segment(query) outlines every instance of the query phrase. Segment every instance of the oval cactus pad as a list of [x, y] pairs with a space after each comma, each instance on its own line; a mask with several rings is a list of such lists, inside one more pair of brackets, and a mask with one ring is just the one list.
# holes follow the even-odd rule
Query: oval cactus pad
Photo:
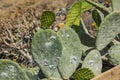
[[60, 65], [58, 66], [62, 75], [62, 76], [64, 79], [68, 79], [74, 72], [78, 66], [81, 60], [82, 53], [82, 49], [81, 45], [82, 47], [80, 40], [78, 36], [74, 30], [68, 27], [65, 27], [61, 28], [58, 32], [58, 34], [61, 39], [61, 40], [63, 47], [62, 55], [60, 63]]
[[36, 33], [33, 38], [32, 43], [31, 50], [32, 48], [32, 54], [34, 59], [38, 64], [42, 70], [44, 74], [45, 74], [47, 78], [52, 77], [55, 75], [57, 75], [57, 68], [56, 68], [59, 63], [59, 60], [61, 56], [62, 52], [62, 45], [60, 41], [58, 36], [57, 36], [56, 32], [55, 32], [52, 30], [46, 29], [48, 30], [41, 30]]
[[100, 54], [99, 51], [95, 50], [92, 50], [92, 52], [91, 50], [85, 58], [82, 65], [82, 68], [90, 68], [88, 69], [92, 70], [92, 72], [96, 75], [100, 74], [102, 69], [102, 59]]
[[120, 44], [116, 44], [112, 46], [108, 51], [108, 56], [107, 56], [109, 61], [113, 64], [116, 65], [120, 64]]
[[106, 17], [102, 22], [100, 25], [98, 33], [96, 42], [96, 46], [98, 50], [102, 50], [104, 48], [115, 38], [118, 33], [120, 33], [120, 12], [113, 12], [108, 15]]

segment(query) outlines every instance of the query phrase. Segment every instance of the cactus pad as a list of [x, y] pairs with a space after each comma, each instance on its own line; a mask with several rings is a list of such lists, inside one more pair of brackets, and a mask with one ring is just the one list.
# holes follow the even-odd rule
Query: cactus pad
[[[57, 75], [57, 68], [56, 68], [59, 63], [59, 60], [61, 56], [62, 52], [62, 46], [61, 41], [60, 41], [58, 36], [57, 36], [56, 32], [55, 32], [52, 30], [41, 30], [37, 32], [34, 36], [32, 41], [32, 45], [31, 48], [34, 60], [37, 62], [43, 72], [46, 76], [48, 78], [52, 77], [56, 75]], [[59, 76], [58, 74], [57, 78]]]
[[29, 80], [25, 73], [23, 71], [18, 64], [9, 60], [0, 60], [0, 80]]
[[113, 11], [120, 11], [120, 3], [119, 5], [120, 1], [120, 0], [112, 0], [112, 3], [113, 7], [112, 5]]
[[82, 65], [82, 68], [90, 68], [88, 69], [92, 70], [92, 72], [96, 75], [100, 74], [102, 69], [102, 61], [100, 53], [96, 50], [92, 50], [92, 52], [91, 50], [85, 58]]
[[115, 38], [118, 33], [120, 33], [120, 12], [113, 12], [111, 13], [107, 16], [105, 18], [100, 25], [98, 33], [96, 42], [96, 46], [98, 50], [102, 50], [104, 48]]
[[116, 65], [120, 64], [120, 44], [116, 44], [114, 45], [110, 48], [108, 52], [108, 56], [107, 56], [109, 61], [114, 65]]
[[69, 78], [74, 72], [78, 66], [81, 60], [82, 52], [82, 51], [81, 47], [82, 49], [81, 45], [82, 46], [78, 36], [74, 30], [68, 27], [65, 27], [61, 28], [58, 32], [58, 34], [61, 39], [61, 40], [63, 47], [62, 55], [61, 60], [59, 66], [58, 66], [63, 78], [65, 79], [69, 79]]

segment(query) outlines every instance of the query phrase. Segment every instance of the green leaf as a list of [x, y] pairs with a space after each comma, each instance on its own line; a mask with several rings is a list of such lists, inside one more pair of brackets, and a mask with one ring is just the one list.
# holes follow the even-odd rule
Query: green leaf
[[93, 10], [95, 11], [92, 11], [92, 17], [95, 22], [97, 24], [98, 28], [101, 22], [101, 17], [98, 11], [97, 10]]
[[51, 26], [49, 25], [52, 25], [55, 20], [55, 14], [53, 12], [49, 11], [45, 11], [42, 13], [41, 20], [41, 25], [43, 29], [47, 29]]
[[120, 0], [112, 0], [112, 3], [113, 11], [120, 11]]
[[72, 27], [77, 33], [80, 39], [82, 46], [83, 44], [82, 51], [83, 49], [83, 53], [87, 50], [92, 48], [95, 47], [95, 38], [92, 38], [94, 37], [90, 35], [87, 29], [83, 20], [82, 19], [81, 17], [81, 22], [79, 28], [78, 26], [74, 26], [74, 24]]
[[[67, 17], [66, 17], [66, 24], [65, 24], [66, 27], [71, 27], [74, 23], [77, 25], [78, 25], [80, 21], [79, 17], [80, 18], [80, 13], [81, 13], [81, 10], [80, 9], [81, 9], [81, 3], [78, 1], [73, 4], [68, 12]], [[76, 22], [78, 22], [76, 23]], [[77, 21], [76, 21], [77, 20]]]
[[113, 12], [111, 13], [107, 16], [105, 18], [100, 25], [97, 36], [96, 43], [96, 47], [98, 50], [102, 50], [104, 48], [116, 37], [119, 32], [120, 34], [120, 22], [119, 24], [120, 20], [120, 12]]
[[78, 16], [73, 24], [73, 25], [78, 26], [80, 25], [80, 16]]
[[80, 24], [81, 13], [86, 11], [92, 8], [92, 5], [87, 3], [85, 0], [80, 0], [82, 1], [78, 1], [73, 4], [68, 12], [66, 21], [66, 25], [64, 26], [69, 27], [73, 26], [71, 25], [79, 26]]
[[82, 3], [81, 12], [84, 12], [92, 8], [93, 6], [84, 0], [79, 1]]
[[73, 78], [74, 76], [74, 80], [89, 80], [93, 78], [94, 77], [94, 73], [88, 68], [80, 68], [74, 73]]

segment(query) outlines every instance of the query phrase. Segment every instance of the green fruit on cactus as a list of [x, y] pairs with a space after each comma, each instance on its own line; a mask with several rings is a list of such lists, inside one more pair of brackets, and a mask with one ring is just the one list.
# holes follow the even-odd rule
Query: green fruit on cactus
[[100, 25], [97, 36], [96, 43], [96, 47], [98, 50], [102, 50], [104, 48], [116, 37], [119, 32], [120, 34], [120, 12], [113, 12], [111, 13], [105, 17], [105, 18]]
[[51, 26], [49, 25], [53, 25], [52, 24], [55, 20], [55, 14], [53, 12], [49, 11], [45, 11], [42, 13], [41, 20], [41, 25], [43, 29], [47, 29]]
[[108, 51], [108, 56], [107, 56], [109, 61], [110, 61], [111, 64], [116, 65], [120, 64], [120, 44], [116, 44], [112, 46]]
[[29, 80], [27, 76], [18, 64], [12, 61], [8, 60], [0, 60], [0, 80]]
[[61, 40], [63, 47], [61, 60], [59, 66], [58, 65], [61, 74], [64, 80], [65, 79], [69, 79], [69, 78], [74, 72], [78, 66], [81, 61], [82, 51], [82, 45], [78, 36], [74, 30], [69, 27], [65, 27], [61, 28], [58, 32], [58, 34]]
[[80, 68], [73, 74], [74, 80], [89, 80], [93, 78], [94, 77], [94, 73], [88, 68]]
[[101, 56], [99, 52], [100, 51], [94, 50], [92, 50], [92, 52], [91, 50], [85, 58], [82, 65], [82, 68], [90, 68], [88, 69], [92, 70], [92, 72], [96, 75], [100, 74], [102, 69], [102, 61]]
[[33, 57], [36, 62], [37, 62], [40, 67], [42, 71], [45, 75], [47, 78], [51, 79], [53, 77], [57, 77], [59, 78], [60, 76], [57, 71], [57, 67], [59, 63], [60, 58], [62, 53], [62, 45], [60, 40], [57, 34], [57, 33], [52, 30], [51, 30], [45, 29], [47, 30], [41, 30], [35, 33], [35, 34], [32, 40], [32, 44], [31, 48]]

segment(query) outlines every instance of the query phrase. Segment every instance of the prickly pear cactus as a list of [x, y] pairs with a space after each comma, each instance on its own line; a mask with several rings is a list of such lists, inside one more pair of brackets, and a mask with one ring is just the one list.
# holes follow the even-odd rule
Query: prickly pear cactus
[[116, 65], [120, 64], [120, 44], [116, 44], [114, 45], [110, 48], [108, 52], [108, 56], [107, 56], [109, 61], [114, 65]]
[[57, 71], [57, 68], [56, 68], [59, 63], [60, 58], [62, 53], [62, 46], [61, 41], [60, 41], [58, 36], [57, 36], [56, 32], [55, 32], [52, 30], [41, 30], [37, 32], [34, 36], [32, 42], [31, 51], [32, 49], [32, 54], [34, 59], [38, 64], [43, 72], [46, 76], [47, 78], [51, 79], [53, 77], [58, 77], [58, 78], [60, 77]]
[[102, 69], [102, 61], [100, 53], [96, 50], [92, 50], [92, 52], [91, 50], [85, 58], [82, 65], [82, 68], [90, 68], [88, 69], [92, 70], [92, 72], [96, 75], [100, 74]]
[[29, 80], [25, 73], [23, 71], [18, 64], [9, 60], [0, 60], [0, 80]]
[[98, 50], [102, 50], [104, 48], [115, 38], [118, 33], [120, 33], [120, 12], [113, 12], [111, 13], [107, 16], [105, 18], [100, 25], [98, 32], [96, 43], [96, 46]]
[[69, 77], [73, 74], [80, 62], [81, 61], [82, 51], [81, 43], [78, 36], [74, 30], [68, 27], [65, 27], [61, 28], [58, 32], [58, 34], [61, 39], [61, 40], [63, 47], [62, 55], [61, 60], [59, 66], [58, 65], [61, 74], [64, 80], [65, 79], [69, 79]]
[[53, 12], [49, 11], [45, 11], [42, 13], [41, 20], [41, 25], [43, 29], [48, 29], [51, 24], [55, 21], [55, 14]]
[[73, 78], [74, 76], [74, 80], [89, 80], [94, 77], [94, 73], [88, 68], [80, 68], [74, 73]]

